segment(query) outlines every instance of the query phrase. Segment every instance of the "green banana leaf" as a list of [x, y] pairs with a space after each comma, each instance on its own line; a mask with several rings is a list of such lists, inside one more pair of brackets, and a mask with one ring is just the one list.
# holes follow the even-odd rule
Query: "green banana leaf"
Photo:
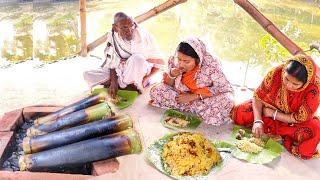
[[[252, 135], [251, 130], [236, 125], [235, 127], [234, 125], [233, 131], [231, 137], [231, 142], [225, 142], [224, 146], [229, 146], [227, 147], [231, 149], [231, 153], [235, 158], [247, 161], [248, 162], [258, 164], [265, 164], [269, 163], [274, 159], [279, 157], [284, 149], [282, 145], [272, 139], [267, 137], [263, 137], [262, 139], [266, 142], [266, 144], [262, 151], [256, 154], [252, 153], [243, 152], [233, 144], [237, 141], [235, 137], [238, 132], [240, 128], [245, 130], [245, 137], [252, 137]], [[221, 148], [219, 145], [217, 147]], [[219, 143], [222, 144], [224, 143]]]
[[[185, 131], [191, 131], [195, 129], [201, 124], [202, 120], [202, 119], [190, 113], [185, 113], [172, 109], [167, 109], [161, 119], [161, 124], [165, 127], [178, 131], [182, 130]], [[189, 124], [185, 127], [179, 127], [171, 125], [165, 122], [165, 118], [166, 119], [169, 117], [176, 117], [189, 121]]]
[[[222, 158], [222, 162], [213, 168], [211, 170], [207, 175], [199, 176], [174, 176], [169, 173], [165, 168], [161, 156], [163, 149], [164, 145], [168, 142], [169, 142], [171, 138], [180, 133], [171, 133], [173, 134], [168, 134], [163, 137], [152, 144], [148, 147], [146, 152], [146, 156], [149, 162], [151, 162], [154, 167], [161, 172], [172, 178], [181, 180], [202, 179], [207, 179], [211, 176], [220, 171], [225, 165], [230, 157], [230, 152], [226, 152], [224, 151], [220, 152], [220, 154]], [[218, 144], [222, 142], [215, 142], [214, 145]]]
[[[120, 101], [119, 102], [115, 104], [119, 109], [123, 109], [128, 107], [133, 104], [138, 95], [138, 92], [136, 91], [122, 90], [118, 90], [117, 92], [117, 96], [120, 97]], [[107, 92], [108, 90], [108, 88], [96, 88], [90, 93], [93, 95], [95, 95], [101, 92]]]

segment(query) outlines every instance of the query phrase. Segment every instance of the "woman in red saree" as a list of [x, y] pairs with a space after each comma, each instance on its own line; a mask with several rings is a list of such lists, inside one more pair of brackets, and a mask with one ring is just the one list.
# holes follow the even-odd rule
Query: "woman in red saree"
[[252, 132], [257, 138], [264, 133], [268, 134], [279, 135], [283, 138], [283, 142], [286, 149], [293, 154], [303, 159], [308, 159], [313, 157], [317, 152], [317, 146], [320, 140], [320, 120], [314, 115], [319, 105], [319, 87], [320, 83], [319, 79], [316, 75], [316, 65], [310, 57], [303, 55], [298, 55], [290, 59], [286, 63], [275, 68], [268, 73], [261, 84], [255, 92], [253, 100], [248, 101], [242, 104], [235, 106], [232, 112], [232, 118], [236, 124], [246, 126], [252, 126]]

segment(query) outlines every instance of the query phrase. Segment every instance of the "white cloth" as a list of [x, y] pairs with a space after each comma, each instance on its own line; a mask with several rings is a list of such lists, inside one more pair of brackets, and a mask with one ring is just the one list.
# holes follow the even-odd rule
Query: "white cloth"
[[[146, 31], [140, 27], [137, 27], [133, 33], [133, 39], [130, 41], [123, 40], [117, 33], [114, 33], [115, 43], [114, 42], [111, 32], [108, 34], [107, 41], [107, 46], [105, 50], [106, 61], [103, 67], [98, 69], [84, 72], [84, 78], [87, 82], [90, 88], [94, 86], [105, 82], [110, 79], [110, 69], [115, 69], [118, 77], [118, 83], [121, 88], [125, 88], [128, 84], [133, 84], [143, 93], [143, 87], [142, 83], [143, 77], [149, 74], [153, 65], [146, 60], [150, 58], [161, 59], [161, 54], [157, 45], [153, 37]], [[118, 44], [122, 47], [120, 48], [118, 45], [118, 50], [123, 58], [128, 58], [124, 63], [120, 61], [121, 59], [116, 52], [115, 45]]]
[[[140, 54], [133, 54], [133, 55], [129, 57], [125, 64], [120, 64], [118, 68], [116, 68], [116, 72], [118, 77], [118, 83], [121, 88], [125, 88], [126, 86], [130, 84], [134, 84], [142, 93], [143, 91], [143, 87], [142, 82], [143, 78], [145, 75], [150, 73], [152, 66], [151, 64], [147, 62], [145, 58]], [[100, 84], [109, 80], [110, 78], [110, 69], [106, 68], [101, 68], [97, 70], [86, 71], [84, 74], [84, 78], [87, 82], [90, 88], [91, 87]]]

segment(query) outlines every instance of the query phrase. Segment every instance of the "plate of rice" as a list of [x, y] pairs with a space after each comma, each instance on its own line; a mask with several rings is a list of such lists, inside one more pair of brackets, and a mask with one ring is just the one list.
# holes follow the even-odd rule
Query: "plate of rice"
[[[218, 143], [218, 148], [230, 148], [232, 156], [239, 159], [246, 161], [250, 163], [259, 164], [267, 164], [271, 162], [280, 156], [283, 150], [283, 146], [271, 138], [266, 136], [261, 138], [254, 138], [252, 134], [250, 129], [247, 129], [236, 125], [233, 129], [230, 142], [222, 142]], [[224, 144], [224, 147], [220, 146]]]
[[158, 170], [167, 175], [173, 178], [178, 179], [206, 179], [210, 176], [217, 172], [222, 168], [225, 163], [225, 160], [229, 157], [229, 153], [224, 152], [220, 152], [216, 149], [214, 144], [203, 136], [204, 135], [198, 133], [184, 132], [180, 132], [167, 135], [158, 140], [147, 148], [147, 158]]

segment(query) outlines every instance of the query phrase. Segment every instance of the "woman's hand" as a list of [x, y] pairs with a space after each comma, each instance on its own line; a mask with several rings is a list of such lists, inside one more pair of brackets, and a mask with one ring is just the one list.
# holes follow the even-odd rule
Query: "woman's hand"
[[274, 114], [275, 110], [272, 109], [267, 107], [263, 107], [263, 115], [266, 117], [271, 117], [272, 118]]
[[180, 69], [176, 68], [172, 68], [170, 71], [170, 75], [173, 77], [177, 77], [178, 76], [182, 73]]
[[254, 136], [254, 137], [258, 138], [262, 136], [264, 130], [263, 129], [263, 123], [257, 122], [255, 123], [253, 123], [252, 132]]
[[174, 79], [171, 79], [167, 73], [164, 73], [163, 76], [163, 83], [169, 85], [169, 86], [173, 86], [174, 82]]
[[180, 104], [190, 103], [190, 102], [198, 99], [198, 95], [196, 94], [182, 93], [184, 94], [180, 94], [176, 97], [176, 101]]

